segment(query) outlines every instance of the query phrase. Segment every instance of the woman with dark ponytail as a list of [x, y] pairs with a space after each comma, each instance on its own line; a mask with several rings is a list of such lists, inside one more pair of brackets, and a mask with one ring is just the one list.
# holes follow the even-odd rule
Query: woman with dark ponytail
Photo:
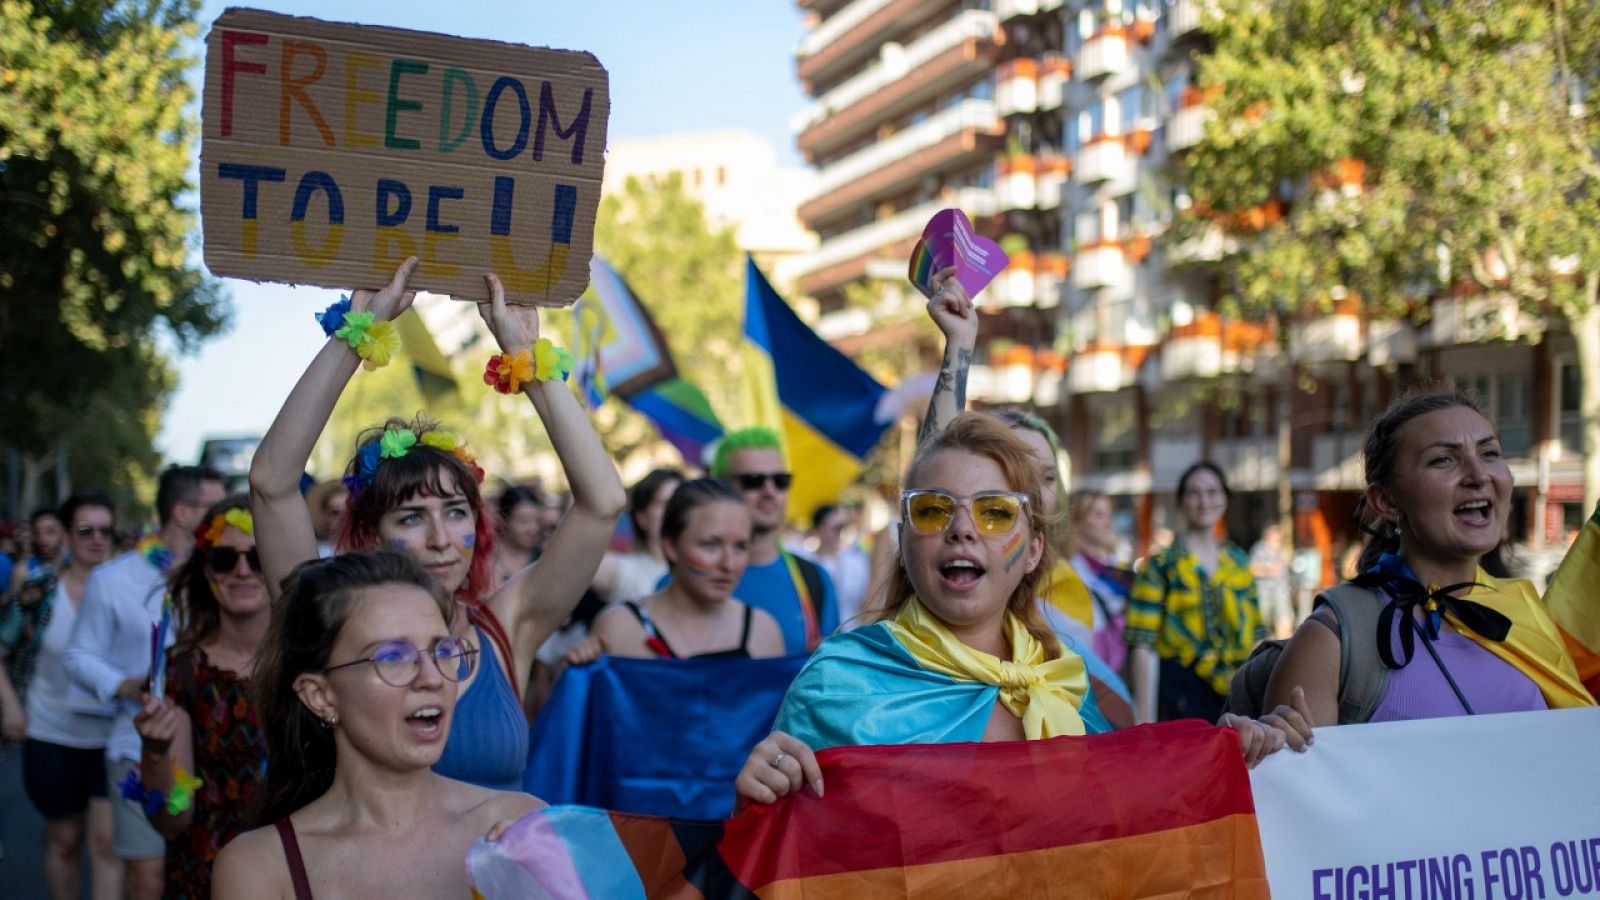
[[[1494, 428], [1467, 396], [1431, 385], [1404, 395], [1373, 426], [1364, 446], [1366, 489], [1358, 508], [1361, 529], [1369, 535], [1352, 584], [1327, 592], [1287, 646], [1267, 686], [1267, 707], [1289, 703], [1294, 692], [1302, 689], [1315, 725], [1594, 705], [1594, 698], [1584, 689], [1562, 635], [1529, 581], [1509, 578], [1499, 554], [1511, 509], [1511, 475]], [[1349, 659], [1349, 671], [1341, 671], [1341, 658]]]
[[481, 788], [441, 776], [432, 770], [446, 744], [459, 685], [472, 674], [479, 652], [448, 627], [456, 604], [434, 577], [410, 558], [389, 552], [357, 552], [299, 565], [287, 581], [256, 666], [254, 688], [267, 749], [266, 777], [254, 818], [257, 829], [237, 837], [216, 860], [214, 896], [308, 900], [314, 888], [325, 896], [461, 896], [468, 893], [463, 860], [473, 841], [542, 804], [527, 794]]

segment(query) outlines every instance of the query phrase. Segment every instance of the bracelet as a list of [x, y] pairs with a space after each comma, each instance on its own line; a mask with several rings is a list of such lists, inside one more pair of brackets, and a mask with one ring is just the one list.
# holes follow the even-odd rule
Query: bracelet
[[176, 816], [192, 807], [195, 791], [203, 784], [203, 780], [193, 776], [174, 763], [173, 767], [174, 783], [170, 791], [165, 794], [158, 790], [145, 790], [137, 768], [129, 772], [118, 785], [123, 798], [140, 806], [147, 817], [153, 817], [164, 810], [169, 816]]
[[534, 365], [532, 356], [529, 351], [523, 350], [512, 354], [496, 354], [490, 357], [483, 376], [485, 383], [491, 386], [498, 392], [504, 394], [516, 393], [521, 390], [522, 386], [534, 380]]
[[388, 321], [376, 322], [371, 312], [348, 311], [343, 313], [338, 327], [330, 335], [348, 344], [363, 361], [363, 367], [369, 371], [388, 365], [395, 353], [399, 352], [401, 341], [393, 323]]
[[532, 346], [535, 363], [535, 377], [541, 382], [557, 379], [565, 381], [573, 367], [573, 357], [568, 351], [557, 346], [547, 338], [541, 338]]
[[329, 305], [324, 311], [314, 314], [317, 321], [322, 328], [326, 336], [331, 337], [343, 326], [345, 317], [351, 310], [351, 302], [349, 297], [341, 296], [340, 300]]

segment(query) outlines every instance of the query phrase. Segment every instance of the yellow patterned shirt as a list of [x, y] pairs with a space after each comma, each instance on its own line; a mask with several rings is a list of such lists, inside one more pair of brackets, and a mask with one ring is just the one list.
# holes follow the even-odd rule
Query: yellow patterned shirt
[[1176, 539], [1172, 546], [1150, 560], [1138, 576], [1130, 594], [1124, 638], [1131, 645], [1151, 646], [1163, 659], [1171, 659], [1195, 672], [1221, 695], [1227, 695], [1232, 675], [1266, 634], [1247, 554], [1229, 541], [1219, 547], [1217, 572], [1207, 579], [1196, 558]]

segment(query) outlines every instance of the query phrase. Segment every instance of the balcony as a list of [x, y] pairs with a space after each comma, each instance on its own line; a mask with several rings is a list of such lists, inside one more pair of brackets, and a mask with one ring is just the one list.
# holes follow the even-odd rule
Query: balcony
[[1128, 36], [1121, 27], [1101, 31], [1084, 42], [1074, 68], [1079, 78], [1088, 81], [1119, 73], [1125, 70], [1129, 64]]
[[797, 212], [802, 221], [814, 227], [818, 221], [852, 208], [880, 194], [909, 183], [970, 153], [992, 147], [1004, 133], [1005, 127], [991, 100], [968, 99], [892, 136], [845, 157], [821, 169], [812, 198], [802, 204]]
[[1118, 345], [1095, 343], [1074, 355], [1068, 364], [1065, 379], [1069, 392], [1076, 394], [1113, 392], [1131, 386], [1136, 382], [1139, 370], [1150, 350], [1149, 346]]
[[817, 98], [790, 121], [800, 150], [810, 158], [853, 137], [890, 114], [952, 86], [959, 86], [990, 66], [990, 57], [996, 48], [997, 20], [994, 13], [983, 10], [967, 10], [905, 46], [885, 45], [878, 62]]
[[802, 39], [797, 50], [796, 73], [803, 81], [810, 82], [850, 59], [889, 29], [917, 11], [922, 0], [854, 0], [826, 19]]
[[1261, 436], [1222, 440], [1212, 446], [1211, 458], [1228, 473], [1230, 485], [1234, 490], [1255, 491], [1275, 489], [1279, 478], [1276, 441], [1274, 437]]
[[1167, 14], [1167, 26], [1173, 40], [1200, 30], [1203, 24], [1204, 0], [1174, 0]]
[[1372, 321], [1367, 323], [1366, 354], [1368, 364], [1377, 367], [1412, 363], [1416, 361], [1418, 350], [1418, 330], [1406, 321]]
[[1038, 203], [1038, 175], [1040, 160], [1030, 155], [1012, 155], [1000, 158], [996, 165], [995, 195], [997, 207], [1002, 210], [1021, 209], [1033, 209]]
[[977, 300], [977, 305], [987, 309], [996, 309], [1034, 305], [1036, 298], [1036, 277], [1038, 260], [1031, 251], [1020, 251], [1010, 256], [1008, 266], [998, 274]]
[[1073, 287], [1082, 290], [1091, 290], [1122, 287], [1131, 285], [1132, 271], [1122, 247], [1118, 242], [1100, 242], [1079, 248], [1072, 266], [1071, 279]]
[[1079, 148], [1074, 168], [1079, 183], [1090, 184], [1107, 181], [1122, 181], [1131, 174], [1130, 157], [1127, 146], [1119, 135], [1099, 135], [1084, 144]]
[[1365, 338], [1363, 334], [1359, 302], [1352, 300], [1341, 304], [1330, 313], [1295, 322], [1290, 325], [1290, 347], [1294, 359], [1299, 362], [1313, 364], [1340, 361], [1355, 361], [1362, 357], [1366, 349]]
[[995, 101], [1000, 115], [1005, 116], [1034, 112], [1038, 107], [1039, 86], [1038, 82], [1039, 66], [1038, 61], [1027, 58], [1018, 58], [1002, 63], [996, 73]]
[[1170, 381], [1210, 378], [1221, 374], [1224, 369], [1223, 325], [1220, 315], [1213, 313], [1202, 313], [1192, 321], [1172, 328], [1160, 351], [1160, 368], [1163, 380]]
[[1064, 253], [1044, 253], [1039, 256], [1036, 277], [1035, 306], [1041, 309], [1053, 309], [1059, 305], [1061, 297], [1061, 289], [1070, 271], [1070, 260]]
[[1366, 485], [1362, 463], [1363, 435], [1355, 430], [1320, 434], [1314, 437], [1312, 443], [1312, 470], [1315, 480], [1314, 488], [1321, 490], [1361, 490]]
[[1167, 121], [1166, 146], [1169, 153], [1176, 153], [1193, 147], [1203, 138], [1206, 124], [1210, 116], [1210, 108], [1202, 104], [1182, 107]]
[[1059, 108], [1063, 102], [1065, 86], [1071, 77], [1072, 69], [1071, 61], [1061, 56], [1046, 56], [1041, 62], [1038, 84], [1038, 109], [1047, 110]]
[[[1151, 438], [1151, 481], [1163, 491], [1169, 491], [1174, 488], [1178, 479], [1185, 470], [1203, 457], [1203, 444], [1198, 436], [1167, 434], [1158, 433]], [[1193, 431], [1198, 431], [1198, 424], [1194, 423]]]
[[1523, 312], [1514, 299], [1483, 295], [1438, 298], [1431, 303], [1431, 320], [1425, 333], [1427, 346], [1437, 347], [1502, 340], [1512, 340], [1537, 331], [1538, 322]]
[[868, 261], [885, 253], [903, 264], [916, 240], [934, 214], [945, 208], [958, 207], [974, 218], [993, 214], [994, 203], [991, 191], [981, 188], [965, 188], [826, 240], [798, 266], [799, 288], [802, 293], [813, 294], [841, 285], [866, 275]]
[[1071, 175], [1072, 167], [1070, 160], [1063, 157], [1047, 157], [1040, 160], [1037, 178], [1036, 205], [1038, 209], [1057, 209], [1061, 204], [1064, 187]]

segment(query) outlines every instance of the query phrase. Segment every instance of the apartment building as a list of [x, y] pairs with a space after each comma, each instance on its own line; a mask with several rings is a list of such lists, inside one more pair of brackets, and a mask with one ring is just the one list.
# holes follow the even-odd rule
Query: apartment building
[[[929, 215], [956, 205], [1012, 255], [1012, 267], [978, 299], [986, 318], [970, 391], [977, 404], [1031, 404], [1060, 429], [1069, 452], [1073, 483], [1112, 494], [1125, 530], [1145, 538], [1176, 521], [1171, 492], [1182, 469], [1204, 457], [1226, 467], [1235, 492], [1228, 529], [1246, 543], [1277, 513], [1280, 421], [1286, 415], [1297, 542], [1318, 548], [1328, 577], [1339, 549], [1357, 537], [1352, 514], [1363, 483], [1359, 452], [1364, 428], [1406, 385], [1439, 378], [1477, 392], [1501, 430], [1517, 485], [1514, 538], [1555, 541], [1583, 518], [1576, 369], [1570, 337], [1485, 296], [1436, 300], [1423, 325], [1368, 320], [1352, 300], [1325, 316], [1290, 322], [1282, 336], [1267, 322], [1225, 320], [1215, 310], [1218, 291], [1206, 267], [1227, 249], [1221, 232], [1177, 246], [1161, 240], [1168, 222], [1190, 204], [1172, 164], [1202, 137], [1210, 113], [1193, 83], [1194, 59], [1207, 48], [1201, 0], [799, 0], [811, 18], [796, 65], [813, 102], [794, 121], [799, 148], [820, 172], [799, 215], [822, 239], [817, 252], [799, 265], [799, 288], [817, 298], [825, 314], [819, 330], [849, 353], [928, 335], [919, 298], [905, 284], [905, 259]], [[1360, 190], [1360, 164], [1352, 160], [1328, 189]], [[1269, 203], [1246, 214], [1262, 225], [1283, 213]]]

